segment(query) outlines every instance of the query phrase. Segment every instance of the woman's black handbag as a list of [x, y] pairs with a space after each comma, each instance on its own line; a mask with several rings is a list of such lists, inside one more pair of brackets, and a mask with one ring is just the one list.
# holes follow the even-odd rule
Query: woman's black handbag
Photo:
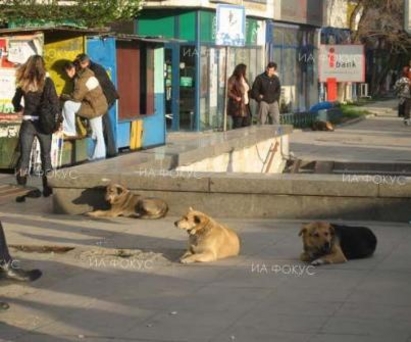
[[52, 134], [58, 130], [60, 126], [63, 119], [60, 109], [59, 101], [54, 85], [53, 81], [47, 76], [45, 83], [44, 89], [41, 98], [39, 109], [39, 128], [43, 134]]

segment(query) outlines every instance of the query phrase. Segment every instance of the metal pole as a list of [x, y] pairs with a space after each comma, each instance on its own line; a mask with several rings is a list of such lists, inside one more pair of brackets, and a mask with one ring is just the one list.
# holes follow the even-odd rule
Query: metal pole
[[224, 96], [224, 101], [223, 120], [223, 131], [225, 132], [227, 129], [227, 105], [228, 101], [227, 94], [228, 81], [227, 76], [227, 69], [229, 48], [230, 47], [226, 46], [226, 54], [225, 59], [224, 76], [225, 81]]

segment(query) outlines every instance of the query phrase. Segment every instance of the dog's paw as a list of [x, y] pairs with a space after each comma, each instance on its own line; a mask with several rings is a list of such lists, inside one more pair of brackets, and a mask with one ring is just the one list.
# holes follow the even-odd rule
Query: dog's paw
[[86, 216], [92, 217], [96, 217], [97, 216], [95, 212], [87, 212], [83, 214]]
[[313, 260], [311, 263], [312, 266], [320, 266], [326, 264], [326, 262], [322, 259], [315, 259], [317, 260]]
[[189, 264], [194, 262], [195, 261], [191, 258], [187, 257], [186, 258], [182, 258], [180, 259], [180, 263], [185, 264]]

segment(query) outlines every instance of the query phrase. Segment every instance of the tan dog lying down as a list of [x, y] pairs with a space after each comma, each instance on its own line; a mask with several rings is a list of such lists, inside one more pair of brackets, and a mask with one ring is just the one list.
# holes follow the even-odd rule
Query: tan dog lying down
[[238, 235], [231, 229], [219, 223], [204, 213], [194, 210], [190, 207], [188, 212], [179, 220], [174, 223], [176, 227], [187, 231], [189, 235], [189, 247], [186, 253], [180, 259], [181, 263], [208, 262], [232, 256], [238, 255], [240, 250], [240, 241]]
[[99, 210], [86, 213], [86, 215], [94, 217], [113, 217], [122, 216], [133, 217], [143, 219], [156, 219], [164, 217], [168, 211], [168, 206], [166, 202], [161, 199], [155, 198], [144, 198], [141, 196], [133, 193], [123, 186], [119, 184], [111, 184], [107, 186], [106, 191], [105, 200], [111, 204], [111, 208], [108, 210]]

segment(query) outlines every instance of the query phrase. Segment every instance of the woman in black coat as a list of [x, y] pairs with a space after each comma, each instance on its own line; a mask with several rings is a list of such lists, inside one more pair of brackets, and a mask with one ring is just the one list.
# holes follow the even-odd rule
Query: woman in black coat
[[[42, 169], [43, 195], [46, 197], [51, 196], [52, 190], [47, 181], [47, 174], [52, 171], [51, 156], [51, 150], [52, 134], [46, 133], [40, 122], [40, 109], [43, 92], [47, 95], [49, 103], [55, 108], [56, 114], [59, 110], [59, 101], [53, 81], [47, 76], [44, 59], [39, 55], [31, 55], [28, 60], [17, 69], [16, 74], [16, 82], [17, 86], [15, 94], [12, 100], [15, 112], [23, 112], [22, 121], [19, 134], [20, 157], [16, 169], [16, 177], [18, 185], [26, 185], [28, 176], [30, 171], [29, 167], [33, 141], [37, 136], [40, 146], [40, 156], [42, 164]], [[22, 105], [22, 98], [24, 101], [24, 108]]]

